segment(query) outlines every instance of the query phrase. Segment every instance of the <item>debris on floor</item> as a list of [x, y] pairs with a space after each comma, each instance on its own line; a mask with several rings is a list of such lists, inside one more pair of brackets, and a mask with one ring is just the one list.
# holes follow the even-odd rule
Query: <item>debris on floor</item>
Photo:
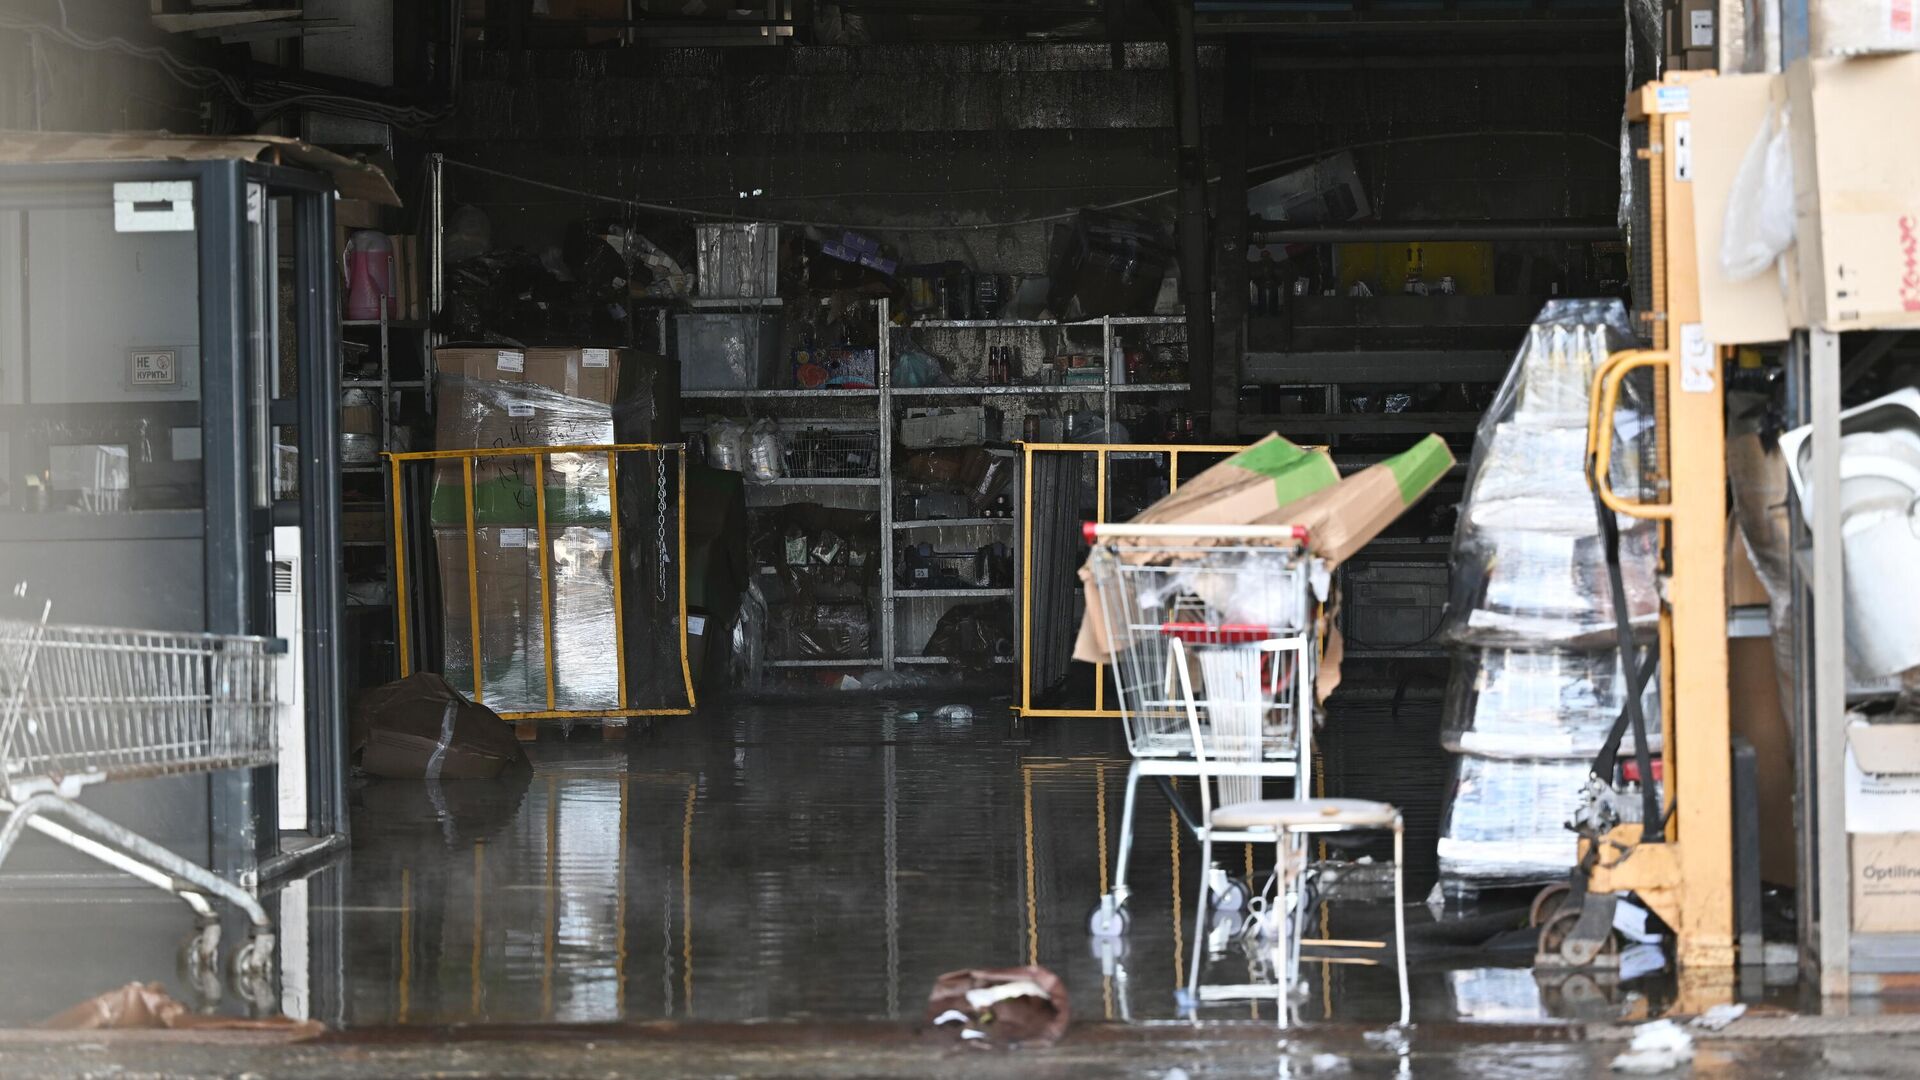
[[1691, 1027], [1712, 1032], [1719, 1032], [1743, 1016], [1749, 1010], [1745, 1003], [1726, 1003], [1713, 1006], [1689, 1022]]
[[1611, 1064], [1613, 1070], [1632, 1074], [1647, 1075], [1665, 1072], [1692, 1060], [1694, 1053], [1693, 1039], [1681, 1026], [1671, 1020], [1659, 1020], [1636, 1026], [1629, 1050], [1615, 1057]]
[[1065, 1033], [1071, 1016], [1065, 984], [1051, 971], [1032, 965], [999, 969], [969, 969], [945, 973], [937, 979], [930, 994], [925, 1019], [931, 1028], [954, 1034], [960, 1040], [1000, 1046], [1051, 1045]]
[[313, 1020], [300, 1021], [282, 1017], [259, 1019], [201, 1015], [170, 995], [160, 983], [130, 983], [76, 1004], [45, 1021], [41, 1027], [52, 1030], [178, 1030], [279, 1032], [293, 1039], [312, 1038], [327, 1031], [325, 1025]]
[[421, 672], [363, 693], [355, 700], [352, 716], [351, 745], [361, 769], [374, 776], [391, 779], [493, 779], [510, 767], [524, 767], [528, 762], [512, 728], [491, 709], [470, 701], [438, 674]]

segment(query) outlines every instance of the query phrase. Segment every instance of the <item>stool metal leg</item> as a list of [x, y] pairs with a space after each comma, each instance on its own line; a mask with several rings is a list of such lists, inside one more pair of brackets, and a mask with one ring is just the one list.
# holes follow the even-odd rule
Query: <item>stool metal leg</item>
[[[1202, 958], [1206, 948], [1206, 929], [1208, 890], [1203, 868], [1200, 888], [1196, 899], [1195, 928], [1190, 945], [1192, 950], [1188, 995], [1193, 1020], [1197, 1025], [1200, 999], [1199, 982]], [[1202, 857], [1200, 865], [1204, 868], [1211, 865], [1211, 852], [1212, 844], [1211, 827], [1202, 831]]]
[[1289, 933], [1294, 908], [1289, 902], [1293, 885], [1293, 874], [1288, 850], [1290, 834], [1286, 828], [1279, 827], [1276, 839], [1276, 873], [1278, 877], [1275, 899], [1277, 910], [1273, 911], [1276, 937], [1272, 952], [1274, 975], [1279, 984], [1276, 1002], [1277, 1022], [1281, 1029], [1289, 1028], [1293, 989], [1298, 975], [1292, 960], [1295, 954], [1293, 942], [1298, 936]]
[[1403, 1027], [1410, 1022], [1410, 1000], [1408, 983], [1403, 888], [1403, 819], [1396, 814], [1392, 826], [1394, 846], [1394, 925], [1399, 987], [1400, 1013], [1399, 1022]]

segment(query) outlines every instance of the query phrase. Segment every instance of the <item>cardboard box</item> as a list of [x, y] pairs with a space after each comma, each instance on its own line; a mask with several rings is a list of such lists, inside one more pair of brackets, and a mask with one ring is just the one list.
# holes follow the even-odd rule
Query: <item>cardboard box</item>
[[1807, 29], [1811, 56], [1838, 57], [1911, 51], [1920, 48], [1920, 7], [1912, 0], [1810, 0], [1807, 6]]
[[1326, 452], [1302, 448], [1274, 434], [1188, 481], [1135, 517], [1135, 524], [1294, 524], [1308, 527], [1312, 551], [1336, 566], [1361, 548], [1417, 500], [1454, 464], [1454, 457], [1440, 436], [1428, 436], [1409, 450], [1343, 480]]
[[[1333, 567], [1350, 557], [1424, 496], [1455, 462], [1451, 451], [1438, 435], [1430, 435], [1405, 452], [1343, 479], [1325, 451], [1304, 449], [1275, 434], [1201, 473], [1133, 518], [1139, 524], [1302, 525], [1308, 529], [1310, 549]], [[1088, 571], [1081, 569], [1087, 604], [1074, 653], [1074, 660], [1109, 664], [1114, 651], [1107, 639], [1098, 596]], [[1330, 640], [1322, 660], [1316, 689], [1322, 700], [1338, 682], [1339, 650], [1336, 640]]]
[[381, 207], [367, 200], [342, 198], [335, 201], [334, 216], [336, 226], [348, 229], [377, 229], [381, 227]]
[[1717, 48], [1705, 48], [1703, 49], [1688, 49], [1685, 53], [1685, 70], [1694, 71], [1712, 71], [1717, 69], [1718, 63]]
[[1770, 596], [1749, 559], [1746, 544], [1739, 534], [1737, 526], [1730, 518], [1726, 556], [1726, 587], [1727, 601], [1730, 608], [1752, 606], [1767, 607], [1770, 603]]
[[[1920, 724], [1869, 723], [1855, 714], [1847, 726], [1846, 781], [1846, 828], [1849, 833], [1902, 833], [1920, 826]], [[1866, 771], [1861, 762], [1871, 763], [1873, 771]]]
[[1760, 867], [1763, 881], [1791, 887], [1797, 883], [1795, 805], [1795, 759], [1790, 729], [1781, 702], [1779, 680], [1771, 638], [1736, 638], [1728, 641], [1729, 696], [1731, 733], [1744, 737], [1755, 751], [1759, 811]]
[[352, 434], [375, 435], [379, 433], [379, 415], [376, 407], [372, 405], [345, 405], [340, 408], [339, 428], [340, 434]]
[[602, 348], [563, 348], [541, 347], [526, 350], [525, 382], [543, 386], [568, 396], [611, 405], [616, 397], [622, 351]]
[[450, 347], [435, 349], [434, 356], [437, 373], [444, 375], [458, 375], [474, 379], [485, 379], [517, 383], [525, 381], [526, 350], [492, 347], [480, 348]]
[[[533, 528], [481, 526], [474, 531], [474, 581], [478, 587], [483, 703], [502, 713], [546, 709], [546, 632], [541, 616], [542, 585], [538, 533]], [[553, 628], [555, 704], [562, 709], [604, 709], [618, 706], [610, 535], [607, 529], [575, 526], [549, 529], [547, 554]], [[470, 693], [473, 679], [472, 625], [465, 529], [440, 527], [435, 530], [442, 598], [443, 672], [454, 685]]]
[[[1734, 179], [1745, 153], [1770, 114], [1774, 75], [1731, 75], [1689, 83], [1691, 103], [1692, 176], [1695, 214], [1695, 240], [1703, 328], [1708, 341], [1718, 346], [1783, 341], [1791, 335], [1790, 305], [1783, 293], [1780, 273], [1769, 271], [1743, 281], [1731, 281], [1721, 269], [1720, 257], [1726, 209]], [[1790, 250], [1784, 260], [1793, 262]]]
[[1908, 933], [1920, 931], [1920, 833], [1862, 834], [1849, 837], [1852, 874], [1852, 924], [1857, 933]]
[[1909, 124], [1912, 103], [1920, 100], [1920, 54], [1849, 60], [1821, 59], [1796, 61], [1776, 86], [1774, 98], [1790, 108], [1795, 192], [1797, 263], [1807, 325], [1834, 331], [1920, 327], [1920, 179], [1920, 139], [1889, 136], [1888, 123]]

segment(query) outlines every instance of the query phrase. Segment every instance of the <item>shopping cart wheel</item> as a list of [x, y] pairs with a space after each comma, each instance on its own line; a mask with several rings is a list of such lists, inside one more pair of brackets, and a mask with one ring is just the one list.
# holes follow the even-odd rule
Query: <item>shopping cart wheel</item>
[[216, 1007], [225, 991], [220, 975], [219, 958], [221, 930], [218, 922], [211, 922], [199, 927], [183, 941], [179, 949], [178, 964], [182, 979], [207, 1010]]
[[1212, 892], [1210, 906], [1214, 911], [1229, 912], [1239, 912], [1245, 910], [1252, 893], [1246, 883], [1238, 877], [1216, 867], [1210, 877]]
[[1089, 933], [1098, 938], [1115, 938], [1124, 936], [1127, 932], [1130, 920], [1126, 907], [1113, 901], [1112, 897], [1104, 897], [1090, 912], [1088, 923]]
[[242, 946], [234, 952], [231, 958], [231, 974], [236, 989], [245, 1000], [258, 1008], [271, 1004], [275, 998], [274, 977], [274, 936], [269, 933], [256, 933]]

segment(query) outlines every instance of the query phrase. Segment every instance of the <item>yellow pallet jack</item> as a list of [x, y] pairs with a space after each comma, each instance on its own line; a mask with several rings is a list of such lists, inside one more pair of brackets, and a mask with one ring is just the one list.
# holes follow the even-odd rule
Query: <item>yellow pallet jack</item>
[[[1713, 73], [1675, 72], [1634, 92], [1628, 103], [1629, 134], [1635, 148], [1631, 250], [1637, 329], [1650, 348], [1613, 353], [1594, 375], [1586, 466], [1606, 539], [1620, 645], [1630, 684], [1626, 707], [1590, 777], [1588, 806], [1578, 820], [1579, 860], [1568, 884], [1543, 891], [1532, 913], [1541, 932], [1536, 971], [1604, 969], [1615, 957], [1613, 922], [1618, 895], [1631, 893], [1676, 933], [1681, 1003], [1696, 1008], [1731, 999], [1735, 958], [1732, 808], [1725, 579], [1726, 487], [1724, 384], [1720, 354], [1701, 334], [1690, 161], [1689, 85]], [[1614, 412], [1623, 381], [1640, 370], [1651, 373], [1657, 446], [1652, 500], [1625, 499], [1608, 486]], [[1661, 597], [1657, 639], [1651, 644], [1636, 643], [1628, 619], [1619, 569], [1615, 514], [1658, 522], [1662, 533]], [[1642, 783], [1640, 821], [1621, 820], [1616, 787], [1616, 749], [1631, 731], [1636, 749], [1629, 773]], [[1649, 759], [1639, 691], [1647, 678], [1658, 678], [1662, 752], [1658, 763]]]

